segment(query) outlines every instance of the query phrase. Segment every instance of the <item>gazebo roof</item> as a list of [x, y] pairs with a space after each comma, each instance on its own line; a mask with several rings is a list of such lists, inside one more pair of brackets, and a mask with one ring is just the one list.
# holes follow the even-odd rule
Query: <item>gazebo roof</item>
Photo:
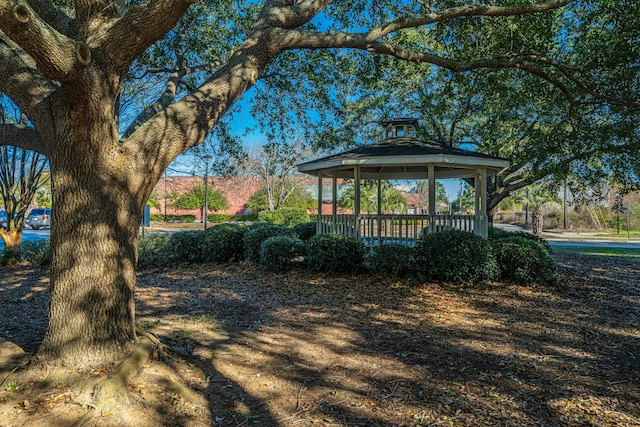
[[298, 171], [317, 177], [319, 173], [337, 173], [338, 178], [353, 178], [355, 165], [360, 165], [362, 179], [426, 179], [428, 175], [427, 165], [434, 164], [436, 178], [449, 178], [454, 177], [461, 178], [474, 177], [477, 167], [486, 167], [487, 175], [494, 175], [509, 166], [509, 161], [503, 158], [446, 146], [439, 144], [426, 142], [410, 137], [397, 137], [386, 139], [378, 143], [365, 145], [336, 154], [299, 164]]

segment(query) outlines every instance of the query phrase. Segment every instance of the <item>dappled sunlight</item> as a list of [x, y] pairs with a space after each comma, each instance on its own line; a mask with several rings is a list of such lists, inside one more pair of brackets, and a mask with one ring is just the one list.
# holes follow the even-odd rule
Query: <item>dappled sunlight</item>
[[[199, 265], [141, 272], [136, 291], [137, 326], [157, 335], [169, 348], [170, 366], [157, 361], [148, 364], [140, 378], [131, 382], [130, 393], [150, 402], [159, 399], [158, 413], [176, 420], [206, 419], [209, 425], [270, 425], [277, 426], [327, 424], [358, 425], [562, 425], [575, 424], [613, 426], [640, 424], [639, 359], [634, 349], [640, 346], [637, 268], [628, 270], [623, 288], [606, 279], [593, 279], [578, 268], [565, 270], [561, 289], [497, 283], [473, 286], [420, 285], [411, 287], [399, 281], [387, 282], [361, 275], [355, 277], [296, 271], [283, 275], [265, 273], [248, 263], [217, 265]], [[25, 286], [14, 288], [19, 282], [12, 281], [3, 287], [18, 304], [42, 303], [41, 312], [46, 312], [45, 285], [33, 271], [23, 278]], [[3, 332], [21, 346], [22, 326]], [[24, 323], [37, 326], [36, 318], [28, 317]]]

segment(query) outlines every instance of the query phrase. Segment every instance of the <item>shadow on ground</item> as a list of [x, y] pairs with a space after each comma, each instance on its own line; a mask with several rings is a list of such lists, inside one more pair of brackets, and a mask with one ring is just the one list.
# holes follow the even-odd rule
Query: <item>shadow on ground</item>
[[[155, 416], [173, 425], [258, 425], [262, 426], [313, 425], [412, 426], [422, 425], [581, 426], [640, 426], [640, 354], [640, 262], [557, 253], [562, 278], [559, 288], [531, 287], [501, 284], [467, 287], [432, 285], [410, 286], [402, 281], [377, 280], [367, 276], [335, 276], [297, 271], [280, 275], [261, 272], [249, 264], [191, 266], [160, 271], [148, 270], [141, 273], [136, 294], [138, 325], [156, 334], [172, 347], [173, 365], [167, 369], [155, 361], [129, 389], [133, 396], [154, 401]], [[44, 331], [41, 314], [46, 312], [46, 287], [37, 281], [39, 272], [14, 272], [14, 279], [0, 286], [0, 303], [23, 308], [11, 314], [23, 318], [23, 326], [15, 325], [0, 328], [0, 336], [28, 350], [34, 350]], [[163, 378], [172, 378], [172, 383], [160, 384], [156, 393], [143, 389]], [[189, 400], [189, 389], [198, 396]]]

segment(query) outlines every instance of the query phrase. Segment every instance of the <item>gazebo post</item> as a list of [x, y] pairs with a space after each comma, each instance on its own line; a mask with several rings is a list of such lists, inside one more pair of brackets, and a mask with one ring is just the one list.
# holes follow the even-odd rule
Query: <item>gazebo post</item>
[[436, 199], [435, 194], [436, 190], [435, 173], [435, 165], [432, 163], [428, 163], [428, 198], [429, 232], [436, 232], [435, 221], [435, 207]]
[[484, 238], [488, 238], [488, 234], [487, 213], [486, 209], [487, 175], [486, 167], [477, 169], [475, 179], [474, 177], [475, 197], [475, 218], [474, 233]]
[[318, 196], [318, 211], [316, 229], [316, 234], [323, 234], [322, 211], [322, 201], [323, 197], [322, 192], [322, 177], [323, 175], [321, 171], [319, 171], [318, 176], [318, 190], [317, 188]]
[[[378, 244], [382, 244], [382, 222], [380, 217], [382, 213], [382, 207], [381, 182], [381, 178], [379, 173], [377, 181], [377, 217], [376, 221], [377, 225], [377, 234]], [[372, 237], [371, 245], [374, 245], [373, 235]], [[373, 231], [373, 227], [371, 227], [370, 233], [374, 232]]]
[[361, 170], [359, 165], [356, 165], [354, 169], [354, 178], [355, 182], [354, 193], [354, 205], [355, 227], [355, 232], [354, 237], [359, 238], [360, 234], [360, 174]]
[[337, 171], [334, 171], [332, 175], [332, 223], [333, 231], [336, 232], [337, 228]]

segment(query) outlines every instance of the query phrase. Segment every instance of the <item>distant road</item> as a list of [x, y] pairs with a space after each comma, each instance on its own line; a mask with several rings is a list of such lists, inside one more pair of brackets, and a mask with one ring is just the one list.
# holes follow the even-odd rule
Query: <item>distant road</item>
[[[33, 230], [29, 228], [23, 228], [22, 242], [40, 240], [49, 238], [50, 234], [50, 229], [48, 228], [36, 230]], [[0, 238], [0, 250], [4, 250], [4, 243]]]
[[[628, 240], [596, 236], [592, 233], [560, 232], [543, 232], [543, 236], [549, 243], [552, 247], [563, 248], [640, 248], [640, 239], [636, 239]], [[494, 226], [511, 232], [518, 231], [531, 232], [530, 230], [516, 225], [495, 223]]]
[[561, 240], [556, 238], [552, 238], [547, 235], [546, 239], [552, 247], [561, 248], [629, 248], [640, 249], [640, 241], [638, 240], [629, 241], [623, 240], [592, 240], [588, 239], [582, 240]]

